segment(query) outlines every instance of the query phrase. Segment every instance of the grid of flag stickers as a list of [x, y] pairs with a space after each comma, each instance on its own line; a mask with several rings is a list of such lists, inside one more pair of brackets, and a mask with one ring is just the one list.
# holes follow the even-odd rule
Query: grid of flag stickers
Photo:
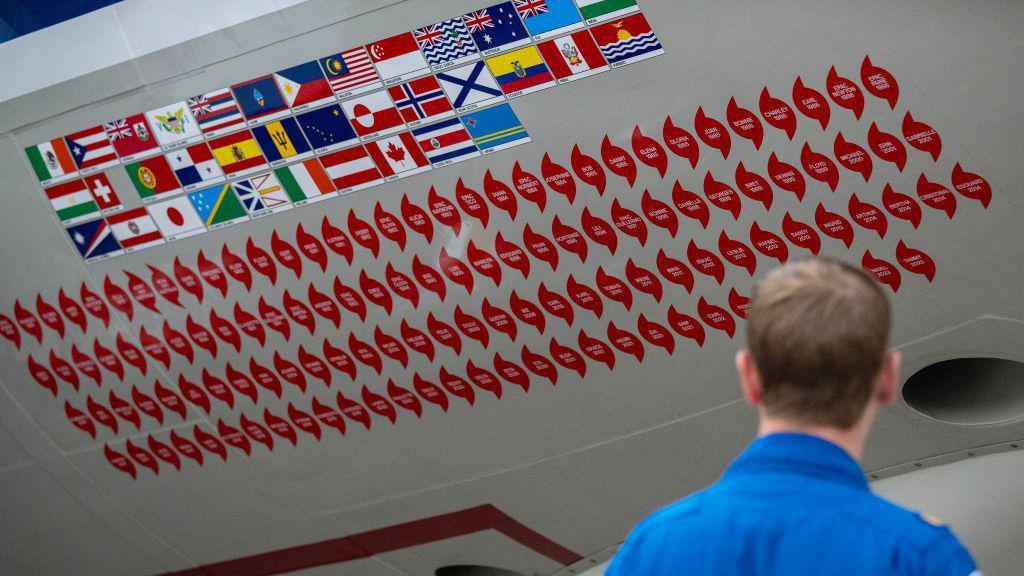
[[[507, 101], [511, 99], [665, 53], [635, 0], [511, 0], [402, 34], [328, 56], [26, 148], [27, 158], [76, 248], [89, 263], [384, 183], [529, 142], [529, 135]], [[125, 210], [104, 170], [122, 164], [145, 206]]]

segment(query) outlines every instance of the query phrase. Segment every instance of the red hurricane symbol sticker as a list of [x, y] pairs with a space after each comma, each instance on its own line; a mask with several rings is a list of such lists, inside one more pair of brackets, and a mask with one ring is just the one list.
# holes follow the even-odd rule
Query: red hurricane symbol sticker
[[552, 223], [552, 236], [557, 244], [568, 252], [575, 254], [580, 258], [581, 263], [585, 263], [588, 255], [588, 247], [585, 237], [576, 229], [563, 223], [556, 214]]
[[354, 255], [352, 244], [349, 238], [341, 229], [336, 226], [324, 215], [321, 226], [321, 236], [326, 246], [335, 253], [343, 257], [350, 266], [352, 264]]
[[723, 182], [716, 180], [709, 170], [706, 174], [704, 181], [704, 192], [706, 197], [713, 205], [732, 214], [737, 221], [742, 209], [740, 198], [733, 188]]
[[147, 438], [147, 445], [151, 453], [160, 460], [173, 466], [179, 471], [182, 463], [177, 453], [168, 445], [155, 439], [152, 435]]
[[766, 86], [764, 87], [759, 98], [759, 110], [762, 116], [769, 125], [786, 133], [786, 134], [791, 141], [795, 134], [797, 126], [796, 116], [792, 108], [784, 101], [774, 97], [769, 92]]
[[574, 311], [569, 300], [559, 294], [551, 291], [541, 282], [538, 289], [538, 299], [541, 305], [547, 313], [566, 322], [567, 326], [572, 326], [574, 318]]
[[663, 128], [663, 138], [668, 149], [678, 156], [687, 160], [691, 163], [691, 168], [695, 169], [699, 159], [699, 147], [695, 138], [688, 131], [675, 125], [670, 116], [666, 118]]
[[540, 334], [544, 333], [546, 321], [542, 311], [538, 306], [520, 297], [513, 288], [510, 298], [510, 308], [515, 317], [524, 323], [537, 329]]
[[942, 144], [941, 139], [937, 132], [928, 124], [915, 120], [909, 111], [905, 114], [902, 126], [903, 135], [909, 145], [921, 151], [928, 153], [932, 156], [933, 160], [937, 161], [941, 153]]
[[280, 380], [276, 374], [268, 368], [256, 362], [255, 358], [251, 358], [249, 364], [249, 371], [253, 381], [259, 386], [273, 393], [276, 397], [280, 398], [282, 394], [282, 388]]
[[441, 388], [435, 384], [424, 379], [417, 373], [413, 377], [413, 387], [422, 399], [430, 403], [441, 407], [443, 411], [447, 412], [449, 404], [447, 396]]
[[626, 261], [625, 274], [628, 282], [638, 291], [649, 295], [653, 297], [655, 301], [660, 302], [663, 294], [663, 286], [660, 280], [654, 273], [647, 269], [636, 265], [631, 258]]
[[162, 335], [165, 343], [170, 349], [187, 360], [190, 365], [194, 359], [194, 352], [191, 343], [185, 337], [185, 335], [171, 327], [168, 321], [165, 320], [162, 329]]
[[587, 207], [584, 207], [581, 219], [581, 225], [584, 233], [593, 241], [606, 247], [614, 255], [617, 248], [618, 239], [614, 228], [606, 221], [592, 214]]
[[646, 217], [653, 225], [667, 230], [673, 238], [677, 235], [679, 224], [678, 217], [668, 204], [652, 197], [649, 190], [645, 189], [641, 201], [641, 207]]
[[836, 191], [839, 181], [839, 174], [838, 169], [833, 161], [823, 154], [813, 151], [806, 142], [801, 150], [801, 163], [805, 171], [810, 178], [827, 184], [833, 193]]
[[314, 313], [329, 321], [336, 329], [340, 327], [341, 319], [340, 313], [333, 299], [325, 293], [318, 291], [311, 282], [307, 290], [307, 297]]
[[485, 321], [491, 328], [508, 336], [510, 340], [514, 342], [516, 340], [518, 328], [516, 323], [512, 316], [504, 310], [490, 303], [486, 297], [482, 301], [481, 312]]
[[336, 429], [340, 434], [344, 435], [346, 431], [346, 426], [342, 415], [336, 410], [322, 403], [315, 396], [312, 401], [312, 409], [315, 416], [320, 423], [326, 426]]
[[357, 368], [355, 363], [351, 356], [342, 349], [334, 346], [327, 340], [325, 339], [322, 346], [323, 358], [334, 368], [340, 372], [348, 375], [350, 379], [354, 381], [357, 376]]
[[[87, 329], [87, 319], [84, 311], [80, 304], [66, 294], [62, 287], [58, 294], [58, 305], [63, 315], [70, 323], [78, 326], [84, 334]], [[6, 337], [9, 328], [15, 328], [8, 318], [6, 321], [8, 328], [1, 328], [0, 330]]]
[[63, 339], [64, 335], [64, 323], [63, 319], [55, 307], [44, 300], [40, 293], [36, 300], [36, 309], [42, 322], [48, 327], [58, 333], [59, 337]]
[[373, 412], [388, 419], [393, 425], [396, 421], [397, 415], [394, 406], [386, 399], [382, 396], [373, 392], [364, 384], [361, 393], [361, 397], [365, 405]]
[[545, 210], [547, 199], [547, 194], [543, 184], [540, 179], [527, 171], [523, 170], [518, 160], [514, 164], [512, 175], [512, 181], [517, 193], [525, 200], [536, 204], [542, 214]]
[[150, 469], [155, 474], [159, 474], [159, 466], [156, 459], [145, 449], [135, 445], [130, 440], [126, 440], [126, 450], [133, 461], [140, 466]]
[[679, 335], [697, 342], [698, 346], [702, 347], [705, 340], [705, 332], [703, 326], [696, 319], [689, 315], [677, 311], [673, 305], [669, 307], [667, 315], [667, 320], [670, 327]]
[[740, 241], [731, 239], [724, 230], [720, 234], [718, 243], [719, 251], [725, 260], [738, 267], [745, 269], [751, 277], [756, 271], [757, 264], [756, 257], [752, 250]]
[[630, 332], [626, 330], [618, 328], [614, 322], [610, 322], [607, 329], [607, 334], [610, 342], [615, 348], [624, 353], [634, 356], [640, 362], [644, 361], [645, 351], [643, 344], [639, 338]]
[[778, 260], [780, 264], [784, 264], [788, 259], [788, 249], [782, 238], [772, 232], [762, 229], [755, 220], [751, 225], [749, 236], [753, 248], [765, 256]]
[[592, 157], [583, 153], [580, 149], [577, 143], [572, 150], [571, 159], [572, 168], [579, 179], [589, 185], [595, 187], [599, 194], [603, 196], [606, 188], [606, 176], [604, 171], [600, 164]]
[[851, 110], [854, 114], [856, 119], [860, 119], [864, 109], [864, 97], [858, 85], [851, 80], [844, 77], [839, 76], [834, 66], [832, 66], [829, 71], [827, 76], [826, 85], [829, 96], [835, 104], [843, 108]]
[[169, 436], [172, 446], [182, 455], [195, 461], [198, 465], [202, 466], [204, 462], [202, 453], [197, 445], [191, 441], [177, 434], [173, 429]]
[[901, 282], [901, 276], [897, 268], [887, 261], [875, 258], [871, 255], [870, 250], [866, 250], [862, 258], [861, 265], [864, 270], [874, 275], [879, 282], [889, 286], [894, 292], [898, 292]]
[[431, 212], [435, 219], [441, 224], [449, 227], [454, 231], [456, 236], [460, 235], [461, 229], [461, 215], [453, 203], [447, 199], [438, 195], [433, 185], [428, 194], [428, 203]]
[[27, 360], [28, 370], [35, 381], [42, 387], [50, 391], [56, 397], [58, 393], [57, 383], [53, 375], [46, 366], [35, 361], [33, 356], [29, 354]]
[[12, 319], [5, 315], [0, 314], [0, 335], [14, 344], [17, 349], [20, 349], [21, 341], [20, 331]]
[[333, 283], [333, 291], [336, 299], [342, 307], [360, 317], [361, 320], [365, 321], [367, 313], [365, 302], [359, 292], [341, 282], [340, 278], [336, 277]]
[[204, 368], [202, 372], [202, 383], [207, 392], [216, 399], [226, 404], [232, 410], [234, 406], [234, 394], [231, 388], [222, 380], [214, 376]]
[[313, 335], [315, 331], [315, 319], [310, 309], [302, 302], [292, 296], [290, 292], [286, 289], [284, 292], [282, 301], [285, 311], [292, 320], [303, 326], [309, 331], [310, 335]]
[[140, 412], [155, 420], [162, 425], [163, 423], [163, 412], [155, 399], [151, 396], [140, 391], [137, 387], [133, 387], [131, 394], [133, 402]]
[[130, 365], [139, 370], [142, 375], [146, 375], [148, 366], [146, 361], [140, 349], [133, 344], [125, 339], [122, 334], [118, 333], [116, 339], [116, 343], [117, 349], [122, 358]]
[[843, 242], [847, 248], [851, 248], [854, 237], [854, 231], [852, 226], [848, 220], [839, 214], [828, 211], [820, 202], [815, 211], [815, 223], [820, 231], [827, 236], [837, 239]]
[[110, 314], [106, 304], [97, 294], [89, 289], [87, 283], [83, 282], [80, 291], [80, 296], [83, 305], [88, 313], [102, 322], [105, 327], [109, 327], [110, 318]]
[[306, 390], [307, 382], [305, 376], [296, 364], [282, 357], [279, 352], [275, 351], [274, 358], [274, 368], [279, 376], [289, 383], [298, 388], [303, 394]]
[[641, 163], [657, 170], [660, 175], [663, 179], [667, 171], [667, 156], [664, 148], [657, 140], [645, 135], [637, 124], [632, 132], [631, 141], [632, 150]]
[[94, 355], [101, 366], [117, 376], [119, 380], [124, 380], [124, 368], [120, 358], [110, 349], [102, 345], [98, 339], [95, 338], [93, 348]]
[[[129, 322], [132, 320], [134, 311], [132, 303], [126, 291], [122, 288], [112, 282], [108, 275], [104, 282], [104, 293], [111, 306], [126, 316]], [[37, 319], [25, 310], [26, 318], [31, 317], [31, 325], [39, 335], [36, 339], [41, 341], [41, 332]], [[16, 306], [15, 310], [16, 316], [20, 316], [17, 311], [20, 307], [20, 303], [16, 302]], [[22, 328], [28, 332], [32, 333], [26, 325], [22, 323]], [[19, 323], [23, 320], [19, 317]]]
[[269, 280], [272, 285], [276, 284], [277, 274], [277, 267], [269, 253], [255, 245], [251, 237], [247, 240], [246, 249], [246, 254], [247, 258], [254, 269]]
[[524, 367], [530, 372], [536, 375], [549, 380], [552, 385], [557, 385], [558, 374], [556, 368], [552, 362], [541, 354], [529, 350], [527, 346], [523, 345], [521, 349], [521, 359]]
[[735, 173], [735, 177], [738, 190], [749, 198], [763, 204], [766, 210], [770, 210], [773, 199], [773, 192], [771, 187], [767, 180], [762, 176], [752, 171], [747, 171], [741, 160], [738, 165]]
[[435, 269], [421, 262], [418, 256], [414, 256], [412, 267], [413, 274], [422, 288], [438, 295], [439, 299], [444, 302], [446, 294], [446, 285], [440, 273]]
[[637, 167], [635, 161], [626, 150], [612, 143], [606, 134], [602, 142], [601, 151], [602, 160], [612, 173], [624, 178], [631, 188], [635, 183], [637, 174]]
[[432, 222], [427, 212], [421, 207], [410, 202], [407, 194], [403, 194], [400, 207], [400, 213], [403, 220], [410, 229], [424, 237], [428, 244], [432, 242], [434, 230]]
[[410, 302], [414, 308], [418, 308], [419, 298], [419, 291], [412, 279], [408, 276], [394, 269], [393, 265], [389, 262], [386, 267], [385, 278], [387, 284], [396, 295]]
[[113, 390], [109, 392], [109, 404], [114, 413], [123, 420], [134, 425], [137, 430], [141, 428], [141, 419], [136, 409], [126, 401], [115, 394]]
[[393, 214], [385, 210], [379, 201], [378, 201], [374, 209], [374, 218], [377, 228], [384, 237], [396, 243], [401, 251], [404, 251], [407, 239], [407, 234], [404, 227], [399, 219]]
[[861, 174], [865, 182], [869, 180], [872, 172], [873, 164], [870, 156], [865, 149], [858, 145], [845, 139], [841, 132], [837, 134], [834, 143], [834, 152], [839, 164], [851, 171]]
[[124, 454], [114, 450], [108, 445], [104, 443], [104, 453], [109, 463], [117, 469], [129, 475], [134, 479], [137, 479], [137, 472], [135, 467], [131, 460]]
[[376, 280], [371, 278], [366, 274], [365, 270], [361, 270], [359, 278], [359, 287], [366, 299], [372, 303], [384, 309], [387, 315], [391, 314], [393, 306], [393, 301], [389, 292], [383, 284]]
[[699, 196], [691, 191], [684, 189], [678, 180], [673, 186], [672, 195], [672, 201], [676, 208], [682, 215], [698, 221], [706, 229], [709, 223], [710, 217], [710, 211], [705, 201]]
[[746, 312], [750, 305], [750, 298], [741, 295], [735, 288], [731, 288], [728, 297], [728, 302], [730, 307], [735, 314], [742, 319], [746, 319]]
[[571, 173], [564, 167], [553, 162], [550, 157], [546, 152], [542, 160], [541, 171], [545, 182], [553, 191], [566, 197], [571, 205], [574, 201], [576, 193], [576, 186], [575, 181]]
[[529, 276], [530, 268], [530, 262], [524, 250], [519, 246], [509, 241], [505, 240], [500, 231], [496, 234], [495, 243], [495, 249], [497, 257], [507, 266], [519, 271], [525, 280]]
[[380, 356], [376, 349], [375, 349], [367, 343], [356, 338], [354, 334], [350, 334], [348, 340], [348, 346], [357, 361], [373, 369], [379, 375], [382, 371], [382, 361]]
[[475, 401], [475, 392], [469, 383], [459, 376], [450, 373], [442, 367], [439, 373], [439, 380], [442, 386], [449, 394], [466, 400], [469, 405], [473, 405]]
[[118, 433], [119, 426], [116, 418], [110, 410], [101, 404], [97, 403], [90, 395], [86, 401], [87, 410], [94, 421], [112, 430], [115, 435]]
[[952, 172], [951, 179], [956, 191], [966, 198], [979, 201], [986, 210], [992, 198], [991, 185], [980, 175], [964, 171], [960, 164], [956, 163]]
[[235, 281], [239, 282], [245, 287], [247, 291], [251, 291], [252, 281], [252, 273], [245, 261], [230, 250], [226, 244], [224, 244], [221, 253], [221, 261], [225, 270]]
[[65, 414], [68, 419], [73, 425], [87, 433], [93, 438], [96, 439], [96, 429], [95, 424], [87, 414], [81, 410], [71, 405], [69, 401], [66, 401], [64, 406], [65, 408]]
[[950, 220], [955, 214], [957, 206], [956, 198], [950, 190], [941, 184], [929, 181], [926, 176], [922, 173], [919, 177], [916, 188], [917, 194], [921, 201], [926, 205], [937, 210], [944, 211]]
[[227, 461], [227, 452], [225, 446], [219, 438], [201, 429], [198, 424], [193, 427], [193, 433], [197, 443], [204, 449], [211, 453], [220, 457], [223, 461]]
[[538, 260], [548, 263], [553, 271], [557, 269], [558, 261], [558, 254], [557, 250], [552, 242], [541, 234], [533, 231], [528, 223], [524, 228], [523, 239], [524, 245], [531, 255]]
[[686, 264], [679, 260], [669, 257], [662, 248], [658, 253], [657, 258], [657, 267], [663, 278], [670, 282], [684, 287], [688, 293], [692, 292], [694, 281], [693, 273]]
[[297, 445], [297, 434], [293, 426], [286, 420], [272, 413], [266, 407], [263, 412], [264, 422], [271, 432], [284, 439], [289, 441], [293, 446]]
[[511, 219], [515, 220], [518, 210], [518, 201], [510, 188], [503, 182], [493, 177], [489, 169], [487, 170], [484, 179], [484, 192], [488, 199], [495, 207], [508, 213]]
[[869, 203], [861, 202], [855, 193], [853, 193], [848, 204], [848, 208], [851, 218], [859, 225], [867, 229], [876, 231], [880, 238], [884, 238], [888, 227], [888, 221], [881, 209]]
[[489, 222], [489, 209], [483, 198], [475, 191], [467, 187], [461, 178], [457, 181], [455, 193], [456, 199], [463, 211], [468, 215], [479, 220], [483, 228], [486, 228]]
[[553, 360], [560, 365], [579, 374], [581, 378], [585, 378], [586, 374], [586, 363], [582, 355], [575, 350], [567, 346], [562, 345], [556, 341], [553, 337], [550, 341], [548, 350]]
[[290, 340], [291, 328], [287, 318], [282, 311], [268, 304], [261, 295], [258, 305], [258, 312], [264, 324], [269, 328], [282, 335], [285, 340]]
[[451, 348], [457, 355], [461, 354], [462, 346], [461, 338], [455, 328], [450, 325], [439, 320], [432, 313], [428, 313], [427, 328], [433, 338], [441, 345]]
[[222, 297], [226, 297], [228, 288], [226, 278], [223, 270], [212, 261], [207, 258], [201, 249], [197, 258], [197, 268], [200, 276], [206, 283], [220, 292]]
[[288, 417], [294, 426], [300, 430], [314, 436], [317, 440], [321, 440], [321, 429], [316, 419], [311, 415], [297, 408], [290, 402], [287, 409]]
[[493, 360], [495, 371], [499, 377], [510, 383], [522, 388], [524, 392], [528, 392], [530, 387], [530, 382], [529, 377], [525, 370], [517, 364], [511, 361], [504, 359], [499, 353], [495, 353]]
[[933, 282], [936, 271], [936, 267], [932, 258], [922, 251], [908, 247], [902, 239], [898, 243], [896, 250], [896, 258], [901, 267], [910, 272], [924, 276], [929, 282]]
[[80, 381], [76, 372], [70, 363], [63, 359], [57, 356], [52, 349], [49, 354], [50, 366], [56, 376], [66, 383], [71, 385], [77, 391], [80, 387]]
[[157, 294], [167, 301], [181, 308], [180, 295], [178, 287], [169, 275], [159, 269], [147, 264], [151, 272], [150, 280]]
[[393, 403], [398, 406], [415, 414], [419, 418], [422, 414], [422, 405], [418, 397], [409, 390], [396, 385], [393, 381], [389, 379], [387, 385], [387, 392]]
[[725, 309], [707, 302], [704, 297], [701, 297], [698, 303], [698, 313], [702, 320], [710, 327], [725, 332], [731, 339], [734, 336], [736, 327], [734, 318]]
[[72, 361], [76, 369], [88, 378], [92, 379], [97, 386], [102, 385], [102, 376], [99, 367], [93, 359], [77, 347], [77, 344], [73, 344], [71, 348], [71, 355]]
[[324, 273], [327, 267], [327, 255], [323, 245], [319, 239], [305, 230], [301, 223], [297, 226], [296, 233], [296, 243], [300, 252], [309, 260], [319, 266]]
[[469, 263], [475, 271], [481, 275], [491, 279], [496, 286], [500, 286], [502, 275], [501, 268], [497, 260], [491, 254], [484, 250], [477, 247], [472, 239], [467, 246], [466, 255]]
[[438, 257], [438, 265], [442, 273], [450, 280], [454, 283], [463, 286], [466, 290], [468, 294], [472, 294], [474, 281], [472, 273], [467, 265], [457, 258], [450, 256], [447, 251], [446, 247], [442, 247]]
[[915, 229], [921, 224], [922, 214], [920, 207], [914, 199], [907, 195], [897, 192], [892, 189], [891, 185], [887, 183], [882, 194], [882, 202], [888, 212], [894, 217], [911, 222]]
[[751, 140], [757, 150], [759, 150], [763, 140], [763, 128], [759, 119], [749, 110], [740, 107], [733, 96], [730, 100], [727, 107], [726, 118], [729, 125], [733, 130], [736, 135], [746, 139]]
[[902, 172], [907, 162], [907, 155], [906, 150], [902, 142], [893, 135], [888, 133], [881, 132], [874, 121], [868, 130], [868, 143], [871, 150], [878, 158], [884, 161], [892, 163]]
[[380, 246], [379, 238], [377, 234], [370, 224], [356, 216], [355, 211], [350, 210], [347, 220], [347, 225], [350, 233], [355, 242], [372, 253], [375, 258], [379, 256]]
[[326, 387], [330, 387], [331, 381], [331, 375], [326, 363], [313, 353], [307, 350], [301, 343], [297, 352], [297, 357], [301, 366], [310, 377], [318, 379], [322, 381]]
[[186, 401], [201, 409], [209, 415], [211, 408], [210, 401], [206, 393], [196, 384], [185, 379], [183, 375], [179, 375], [179, 381], [178, 379], [179, 388]]
[[152, 288], [141, 278], [130, 272], [125, 272], [128, 279], [128, 291], [135, 301], [151, 311], [160, 313], [156, 306], [156, 296]]
[[408, 353], [406, 349], [399, 340], [385, 333], [377, 326], [374, 332], [374, 342], [379, 350], [386, 356], [401, 364], [403, 368], [407, 368], [409, 360]]
[[731, 138], [725, 126], [717, 120], [707, 116], [703, 111], [702, 107], [698, 107], [695, 117], [695, 128], [697, 135], [703, 143], [712, 148], [719, 150], [723, 154], [723, 159], [727, 159], [731, 148]]
[[170, 357], [168, 349], [162, 341], [155, 336], [148, 332], [144, 325], [140, 330], [139, 340], [145, 353], [155, 360], [161, 363], [166, 369], [170, 369]]
[[612, 202], [611, 213], [612, 222], [625, 235], [636, 238], [639, 242], [641, 246], [645, 246], [648, 235], [648, 230], [646, 224], [639, 214], [622, 206], [617, 197]]
[[489, 333], [484, 323], [475, 317], [465, 312], [460, 305], [456, 305], [453, 316], [453, 320], [463, 335], [480, 343], [485, 350], [488, 347], [490, 342]]
[[406, 345], [414, 351], [423, 355], [430, 361], [433, 362], [435, 354], [435, 348], [433, 343], [425, 333], [410, 326], [405, 318], [403, 319], [400, 328], [400, 334]]
[[867, 91], [876, 97], [885, 100], [889, 103], [890, 108], [894, 110], [899, 97], [899, 87], [894, 77], [888, 71], [873, 64], [868, 56], [865, 56], [860, 71], [862, 83]]
[[466, 373], [469, 378], [478, 388], [492, 393], [495, 397], [500, 399], [502, 395], [502, 389], [500, 380], [494, 374], [487, 370], [477, 366], [470, 359], [467, 363]]
[[604, 363], [610, 370], [614, 369], [615, 363], [615, 356], [613, 350], [607, 344], [600, 340], [589, 336], [581, 329], [578, 336], [578, 344], [582, 353], [591, 359], [597, 362]]
[[179, 415], [182, 419], [186, 419], [187, 410], [181, 398], [174, 392], [158, 381], [154, 383], [154, 393], [158, 401], [166, 409]]
[[302, 271], [302, 262], [296, 249], [290, 243], [280, 238], [276, 230], [272, 233], [270, 247], [278, 263], [292, 271], [297, 279], [301, 277]]
[[222, 441], [226, 444], [244, 452], [247, 456], [251, 455], [251, 445], [248, 437], [240, 430], [227, 424], [222, 420], [218, 420], [218, 433]]
[[[595, 281], [601, 293], [611, 300], [623, 304], [627, 311], [631, 309], [633, 302], [633, 297], [632, 292], [624, 282], [617, 278], [608, 274], [604, 271], [603, 267], [599, 266], [596, 272], [596, 276]], [[569, 279], [572, 280], [571, 274]]]
[[652, 345], [664, 348], [670, 355], [674, 353], [675, 345], [675, 340], [670, 331], [659, 323], [649, 320], [642, 312], [638, 319], [637, 331], [641, 338]]
[[225, 343], [230, 345], [238, 352], [240, 352], [241, 346], [241, 339], [237, 328], [228, 320], [217, 314], [216, 309], [211, 309], [210, 316], [210, 325], [215, 336]]
[[830, 116], [830, 110], [828, 102], [821, 93], [811, 88], [804, 85], [802, 79], [798, 76], [794, 84], [792, 94], [795, 106], [800, 112], [809, 118], [819, 122], [823, 130], [827, 128]]
[[687, 257], [690, 264], [695, 270], [705, 275], [715, 279], [720, 286], [723, 282], [725, 273], [724, 266], [720, 258], [712, 252], [698, 247], [692, 239], [687, 246]]

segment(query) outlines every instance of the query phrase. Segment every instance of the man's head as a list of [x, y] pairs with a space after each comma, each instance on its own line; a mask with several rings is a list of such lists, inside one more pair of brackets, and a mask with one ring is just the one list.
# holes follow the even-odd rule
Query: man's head
[[884, 293], [876, 281], [860, 269], [833, 259], [822, 258], [788, 264], [769, 273], [756, 288], [747, 312], [748, 349], [737, 354], [737, 366], [748, 401], [762, 409], [762, 416], [802, 425], [849, 430], [862, 421], [864, 415], [878, 405], [891, 403], [895, 395], [900, 361], [898, 353], [887, 351], [891, 320], [890, 306]]

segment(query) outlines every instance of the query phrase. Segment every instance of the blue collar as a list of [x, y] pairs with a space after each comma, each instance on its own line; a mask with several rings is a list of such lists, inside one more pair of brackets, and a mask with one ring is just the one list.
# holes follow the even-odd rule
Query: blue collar
[[757, 438], [728, 468], [722, 478], [731, 478], [767, 472], [780, 472], [800, 476], [807, 476], [819, 479], [825, 477], [844, 484], [867, 491], [869, 488], [859, 464], [844, 450], [835, 444], [816, 436], [799, 433], [776, 433]]

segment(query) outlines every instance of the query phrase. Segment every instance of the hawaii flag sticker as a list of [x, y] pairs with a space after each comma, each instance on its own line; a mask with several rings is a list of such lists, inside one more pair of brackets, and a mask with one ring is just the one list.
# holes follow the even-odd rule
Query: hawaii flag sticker
[[245, 122], [232, 94], [228, 88], [223, 88], [190, 98], [186, 101], [192, 114], [203, 133], [208, 137], [213, 137], [239, 128]]
[[232, 183], [237, 196], [248, 213], [254, 218], [290, 209], [292, 208], [292, 202], [274, 173], [266, 173], [243, 180], [236, 181]]
[[362, 96], [343, 102], [342, 107], [347, 117], [351, 119], [353, 129], [364, 141], [391, 134], [401, 131], [405, 126], [400, 114], [385, 90]]
[[41, 184], [45, 186], [77, 175], [77, 168], [67, 144], [63, 139], [57, 138], [38, 145], [26, 148], [25, 151], [33, 170]]
[[411, 32], [407, 32], [366, 45], [366, 49], [380, 77], [387, 86], [423, 75], [430, 72], [430, 67], [420, 50], [416, 40]]
[[330, 178], [319, 161], [315, 158], [299, 163], [293, 164], [276, 169], [275, 173], [287, 195], [296, 206], [316, 202], [337, 196]]
[[154, 221], [146, 211], [144, 206], [107, 217], [107, 222], [116, 238], [127, 253], [150, 247], [165, 242]]
[[639, 10], [636, 0], [576, 0], [582, 15], [588, 24], [593, 24], [622, 16]]
[[603, 54], [613, 68], [622, 66], [663, 54], [664, 50], [643, 14], [635, 14], [621, 19], [606, 23], [591, 29], [595, 40]]
[[362, 145], [342, 150], [320, 157], [321, 162], [329, 178], [340, 194], [343, 194], [371, 187], [383, 182], [382, 175]]
[[168, 242], [196, 235], [206, 231], [202, 220], [196, 212], [188, 196], [182, 196], [149, 206], [147, 209], [163, 235]]
[[486, 62], [488, 67], [506, 95], [510, 99], [545, 89], [554, 85], [554, 79], [544, 62], [535, 46], [528, 46], [489, 58]]
[[559, 83], [565, 83], [606, 71], [610, 68], [589, 32], [581, 31], [571, 35], [539, 44], [538, 49], [543, 56], [549, 68]]
[[197, 122], [190, 111], [187, 102], [182, 101], [153, 110], [145, 113], [149, 123], [156, 135], [156, 138], [165, 150], [170, 150], [196, 142], [202, 139], [202, 133]]
[[430, 164], [411, 133], [404, 132], [400, 134], [368, 143], [366, 149], [377, 167], [385, 177], [387, 182], [427, 171], [431, 169]]
[[82, 257], [88, 262], [92, 262], [119, 255], [123, 253], [120, 245], [112, 233], [109, 225], [102, 218], [66, 228], [69, 236]]

